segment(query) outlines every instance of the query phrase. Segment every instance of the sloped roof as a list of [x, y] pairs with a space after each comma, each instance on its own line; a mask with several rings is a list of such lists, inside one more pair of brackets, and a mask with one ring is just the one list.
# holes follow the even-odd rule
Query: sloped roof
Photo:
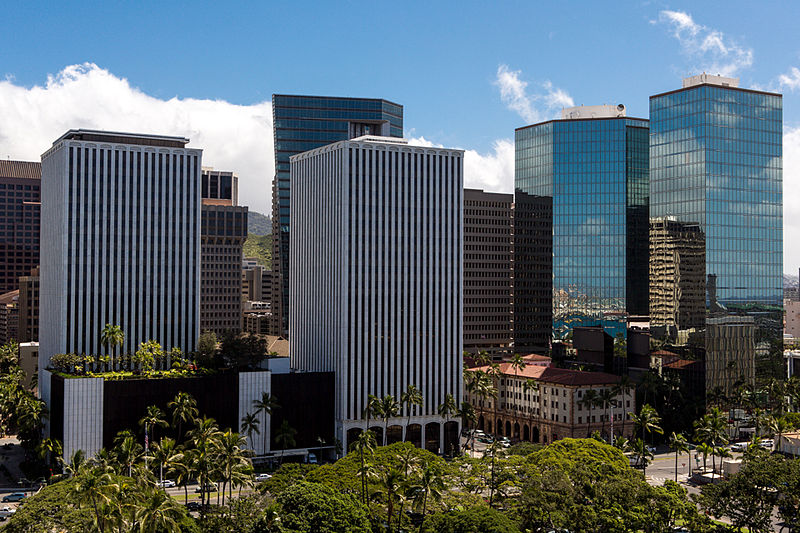
[[0, 177], [11, 178], [41, 179], [41, 163], [39, 162], [18, 161], [8, 160], [0, 160]]
[[[513, 368], [511, 364], [506, 362], [499, 365], [501, 373], [508, 376], [512, 376], [530, 379], [546, 383], [574, 386], [600, 385], [617, 384], [620, 380], [620, 376], [601, 372], [590, 372], [532, 365], [527, 365], [521, 369]], [[485, 366], [469, 370], [473, 371], [488, 371], [490, 367]]]

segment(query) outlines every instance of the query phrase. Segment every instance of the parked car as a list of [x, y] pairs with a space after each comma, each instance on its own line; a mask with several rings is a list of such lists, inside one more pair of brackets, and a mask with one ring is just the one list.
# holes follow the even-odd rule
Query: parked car
[[318, 464], [317, 456], [313, 453], [309, 452], [307, 456], [306, 461], [308, 464]]
[[646, 446], [646, 448], [650, 453], [655, 454], [657, 450], [656, 447], [652, 446]]
[[272, 477], [272, 475], [267, 473], [260, 473], [255, 476], [255, 481], [258, 482], [266, 481]]
[[172, 480], [166, 479], [161, 482], [157, 484], [162, 488], [172, 488], [176, 486], [176, 483]]
[[16, 509], [11, 508], [7, 506], [0, 509], [0, 520], [4, 520], [11, 517], [16, 511]]
[[747, 450], [748, 444], [747, 442], [739, 442], [731, 445], [731, 451], [738, 452], [743, 452]]
[[201, 505], [200, 503], [195, 501], [191, 501], [186, 504], [186, 507], [187, 511], [194, 512], [199, 512], [201, 509]]
[[767, 449], [772, 449], [773, 447], [773, 440], [771, 439], [764, 439], [759, 442], [759, 446], [762, 448]]
[[19, 493], [12, 493], [7, 495], [3, 497], [2, 502], [2, 503], [13, 502], [17, 502], [22, 501], [25, 497], [26, 499], [26, 494], [21, 492], [17, 492]]
[[217, 491], [217, 484], [213, 482], [209, 482], [211, 483], [206, 483], [205, 486], [200, 486], [196, 487], [195, 492], [195, 493], [208, 492], [212, 492]]

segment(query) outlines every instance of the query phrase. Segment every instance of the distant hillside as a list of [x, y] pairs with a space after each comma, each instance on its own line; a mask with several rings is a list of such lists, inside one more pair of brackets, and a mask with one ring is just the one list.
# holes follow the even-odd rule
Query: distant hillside
[[271, 269], [271, 255], [272, 239], [271, 235], [260, 235], [250, 234], [244, 243], [243, 248], [243, 253], [244, 257], [254, 257], [258, 258], [260, 263], [266, 267]]
[[271, 218], [260, 213], [250, 210], [248, 213], [248, 235], [267, 235], [271, 234], [272, 227]]
[[786, 290], [786, 288], [798, 288], [798, 275], [787, 274], [783, 273], [783, 286]]

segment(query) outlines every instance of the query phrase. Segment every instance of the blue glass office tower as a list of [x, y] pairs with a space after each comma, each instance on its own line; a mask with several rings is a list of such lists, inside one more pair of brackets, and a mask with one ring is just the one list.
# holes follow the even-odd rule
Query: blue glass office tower
[[[676, 277], [659, 276], [657, 270], [666, 267], [672, 271], [663, 254], [656, 253], [651, 259], [651, 307], [667, 311], [651, 315], [651, 330], [669, 340], [679, 351], [683, 347], [687, 356], [705, 359], [706, 392], [718, 388], [727, 393], [739, 382], [748, 383], [780, 376], [782, 343], [782, 95], [738, 88], [738, 80], [702, 74], [684, 80], [683, 88], [650, 97], [650, 216], [655, 233], [651, 234], [651, 246], [669, 250], [666, 256], [678, 263], [697, 262], [685, 271], [699, 270], [700, 274], [690, 285], [699, 285], [699, 290], [671, 290], [667, 285]], [[657, 230], [667, 222], [672, 228], [668, 234]], [[682, 325], [680, 316], [689, 317]]]
[[278, 335], [288, 335], [289, 239], [290, 213], [290, 156], [332, 143], [364, 135], [403, 137], [403, 107], [387, 100], [377, 99], [284, 95], [274, 94], [272, 98], [275, 163], [275, 172], [272, 195], [273, 248], [272, 257], [273, 269], [272, 333]]
[[563, 120], [554, 120], [517, 129], [515, 137], [515, 221], [524, 222], [524, 232], [515, 234], [515, 346], [533, 349], [544, 349], [552, 340], [568, 339], [574, 326], [603, 326], [609, 335], [626, 334], [627, 316], [648, 314], [648, 120], [624, 117], [624, 106], [573, 107], [562, 112]]

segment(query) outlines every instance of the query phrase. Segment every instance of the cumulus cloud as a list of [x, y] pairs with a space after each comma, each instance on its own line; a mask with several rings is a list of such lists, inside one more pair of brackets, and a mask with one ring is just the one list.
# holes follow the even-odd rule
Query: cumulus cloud
[[[484, 153], [468, 149], [464, 152], [464, 188], [482, 189], [488, 192], [494, 192], [513, 193], [514, 187], [514, 163], [515, 151], [514, 142], [509, 139], [501, 139], [494, 141], [491, 151]], [[421, 136], [409, 139], [409, 144], [418, 146], [443, 148], [441, 144], [435, 143]]]
[[536, 85], [539, 90], [532, 92], [527, 91], [529, 83], [521, 79], [521, 70], [511, 71], [508, 66], [503, 64], [498, 67], [494, 84], [499, 88], [502, 101], [510, 110], [517, 112], [527, 123], [539, 122], [553, 118], [557, 109], [574, 106], [574, 101], [565, 90], [555, 87], [549, 79]]
[[664, 10], [660, 12], [658, 22], [668, 25], [672, 30], [672, 34], [679, 42], [685, 54], [697, 63], [691, 68], [705, 71], [712, 74], [719, 74], [725, 76], [735, 76], [739, 71], [752, 65], [753, 61], [753, 49], [741, 46], [718, 30], [699, 24], [687, 12]]
[[189, 146], [203, 149], [203, 165], [236, 172], [239, 176], [240, 203], [262, 213], [270, 213], [271, 189], [274, 166], [271, 103], [265, 102], [249, 105], [236, 105], [220, 100], [182, 98], [160, 99], [146, 94], [123, 79], [92, 63], [68, 66], [58, 73], [48, 77], [44, 86], [25, 87], [15, 83], [12, 76], [0, 82], [0, 157], [25, 160], [39, 160], [40, 156], [60, 135], [72, 128], [86, 128], [182, 136], [192, 139]]
[[796, 67], [791, 67], [788, 73], [779, 75], [778, 80], [779, 87], [783, 90], [788, 90], [792, 91], [800, 89], [800, 70]]

